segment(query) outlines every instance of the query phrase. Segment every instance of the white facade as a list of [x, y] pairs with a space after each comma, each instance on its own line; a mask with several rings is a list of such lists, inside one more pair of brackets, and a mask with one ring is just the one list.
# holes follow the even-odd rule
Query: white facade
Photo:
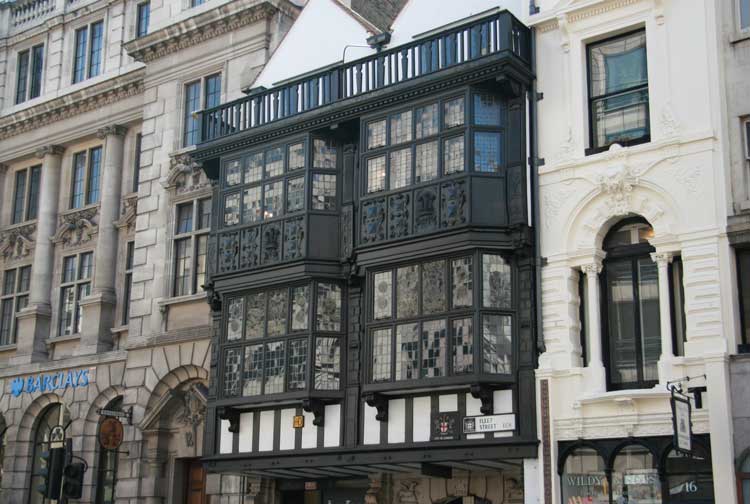
[[[727, 133], [721, 110], [724, 101], [716, 9], [723, 1], [616, 0], [604, 1], [574, 1], [536, 0], [540, 11], [525, 21], [536, 29], [537, 89], [545, 95], [539, 103], [539, 156], [545, 163], [539, 168], [542, 272], [542, 330], [546, 352], [541, 355], [537, 375], [540, 421], [540, 492], [548, 503], [563, 503], [558, 473], [559, 443], [567, 441], [639, 438], [672, 435], [672, 418], [666, 384], [671, 380], [707, 375], [684, 386], [707, 386], [702, 408], [693, 410], [693, 432], [710, 434], [715, 502], [736, 502], [729, 390], [729, 355], [735, 352], [738, 337], [733, 258], [726, 239], [729, 177], [726, 161]], [[654, 228], [648, 243], [653, 247], [652, 260], [657, 264], [661, 351], [658, 363], [658, 384], [645, 389], [608, 390], [606, 345], [609, 332], [599, 301], [607, 294], [599, 278], [607, 258], [601, 246], [608, 231], [623, 218], [641, 216]], [[638, 29], [645, 30], [648, 79], [650, 141], [628, 147], [616, 145], [597, 153], [590, 153], [587, 47], [595, 42]], [[678, 255], [682, 261], [686, 339], [683, 349], [673, 349], [669, 264]], [[585, 342], [588, 362], [582, 362], [581, 322], [589, 338]], [[587, 295], [581, 300], [578, 281], [582, 274]], [[584, 321], [578, 316], [584, 302]]]

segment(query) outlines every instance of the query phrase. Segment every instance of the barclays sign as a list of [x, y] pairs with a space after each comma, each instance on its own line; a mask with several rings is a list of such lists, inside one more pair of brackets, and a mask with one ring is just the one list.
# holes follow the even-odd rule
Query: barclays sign
[[70, 370], [53, 373], [33, 375], [25, 378], [19, 377], [14, 378], [11, 382], [11, 392], [14, 397], [20, 396], [23, 393], [46, 392], [61, 391], [70, 388], [77, 388], [89, 385], [89, 369], [82, 369], [80, 370]]

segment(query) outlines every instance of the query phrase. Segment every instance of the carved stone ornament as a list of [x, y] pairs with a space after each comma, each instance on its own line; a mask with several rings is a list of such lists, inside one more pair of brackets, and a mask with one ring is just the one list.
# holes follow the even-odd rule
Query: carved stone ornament
[[135, 223], [137, 215], [137, 194], [133, 193], [123, 199], [120, 217], [115, 223], [118, 228], [123, 229], [127, 232], [132, 232], [135, 228]]
[[122, 126], [118, 125], [110, 125], [99, 129], [96, 133], [97, 138], [104, 139], [108, 136], [112, 135], [117, 136], [125, 136], [127, 132], [127, 127]]
[[98, 225], [96, 218], [99, 210], [98, 206], [87, 208], [74, 212], [63, 214], [59, 218], [58, 230], [52, 238], [52, 242], [60, 243], [65, 247], [73, 247], [85, 244], [91, 241], [98, 232]]
[[35, 156], [41, 159], [48, 155], [54, 155], [61, 156], [64, 152], [65, 148], [63, 146], [55, 145], [48, 145], [38, 148], [35, 152]]
[[239, 427], [240, 411], [234, 408], [228, 407], [224, 407], [219, 410], [218, 413], [220, 419], [229, 421], [229, 426], [228, 431], [234, 433], [239, 433]]
[[191, 429], [186, 434], [186, 445], [190, 447], [194, 446], [197, 436], [198, 428], [204, 421], [206, 410], [205, 395], [196, 390], [197, 385], [193, 385], [180, 396], [182, 403], [182, 407], [177, 416], [177, 422], [182, 425]]
[[197, 191], [210, 187], [210, 182], [201, 169], [201, 164], [197, 162], [188, 154], [180, 154], [173, 157], [170, 162], [170, 170], [163, 185], [165, 188], [174, 190], [178, 194], [182, 194], [190, 192]]
[[417, 494], [417, 487], [419, 482], [414, 480], [405, 480], [400, 482], [401, 488], [397, 492], [398, 502], [402, 504], [417, 504], [419, 501]]
[[20, 260], [27, 257], [32, 253], [35, 241], [33, 236], [36, 230], [36, 224], [30, 224], [9, 229], [0, 233], [0, 253], [5, 261], [11, 261]]
[[628, 213], [630, 206], [630, 199], [634, 186], [638, 184], [639, 180], [638, 176], [634, 174], [624, 158], [624, 153], [619, 152], [622, 147], [616, 146], [620, 149], [611, 150], [610, 159], [616, 163], [606, 173], [599, 175], [597, 181], [601, 192], [609, 198], [609, 207], [610, 215], [622, 215]]

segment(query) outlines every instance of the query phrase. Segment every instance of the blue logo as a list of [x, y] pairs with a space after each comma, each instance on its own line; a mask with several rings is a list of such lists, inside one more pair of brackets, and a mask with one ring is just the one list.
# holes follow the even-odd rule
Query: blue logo
[[61, 371], [57, 373], [32, 375], [25, 379], [18, 377], [12, 380], [11, 385], [11, 392], [14, 397], [21, 395], [21, 393], [50, 392], [57, 390], [64, 390], [69, 387], [76, 388], [89, 385], [89, 369], [77, 370]]

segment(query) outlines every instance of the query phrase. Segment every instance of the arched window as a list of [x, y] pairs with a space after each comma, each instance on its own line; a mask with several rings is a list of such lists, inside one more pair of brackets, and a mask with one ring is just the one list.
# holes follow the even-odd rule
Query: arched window
[[714, 504], [714, 497], [712, 465], [709, 453], [699, 445], [693, 444], [693, 456], [686, 456], [673, 450], [668, 452], [665, 463], [666, 483], [665, 497], [668, 496], [668, 503], [681, 504]]
[[642, 218], [623, 220], [609, 232], [604, 241], [603, 246], [606, 256], [602, 275], [604, 352], [607, 358], [608, 384], [610, 389], [649, 388], [658, 382], [657, 364], [661, 351], [658, 269], [650, 254], [656, 250], [647, 242], [653, 235], [653, 228]]
[[[97, 467], [96, 490], [96, 504], [113, 504], [115, 501], [115, 494], [117, 470], [118, 454], [117, 450], [109, 450], [101, 447], [98, 441], [99, 437], [98, 433], [101, 422], [107, 417], [101, 417], [97, 433], [98, 461]], [[122, 397], [119, 397], [109, 402], [105, 409], [112, 410], [121, 410], [122, 406]]]
[[70, 415], [67, 409], [63, 404], [57, 403], [47, 407], [40, 416], [37, 425], [34, 436], [32, 476], [29, 494], [29, 504], [45, 504], [51, 502], [44, 498], [36, 489], [43, 481], [41, 476], [35, 476], [43, 467], [42, 453], [50, 448], [49, 444], [50, 440], [50, 432], [56, 425], [61, 425], [67, 430], [70, 423]]
[[740, 493], [740, 500], [741, 504], [750, 504], [750, 453], [747, 453], [738, 469], [738, 481]]
[[567, 456], [561, 477], [562, 502], [566, 504], [584, 502], [588, 504], [609, 504], [609, 485], [606, 474], [604, 461], [597, 451], [591, 448], [577, 448]]
[[661, 484], [658, 472], [654, 463], [654, 458], [650, 450], [640, 445], [635, 444], [626, 446], [620, 450], [614, 461], [611, 474], [612, 482], [612, 504], [627, 504], [645, 502], [652, 504], [662, 504]]

